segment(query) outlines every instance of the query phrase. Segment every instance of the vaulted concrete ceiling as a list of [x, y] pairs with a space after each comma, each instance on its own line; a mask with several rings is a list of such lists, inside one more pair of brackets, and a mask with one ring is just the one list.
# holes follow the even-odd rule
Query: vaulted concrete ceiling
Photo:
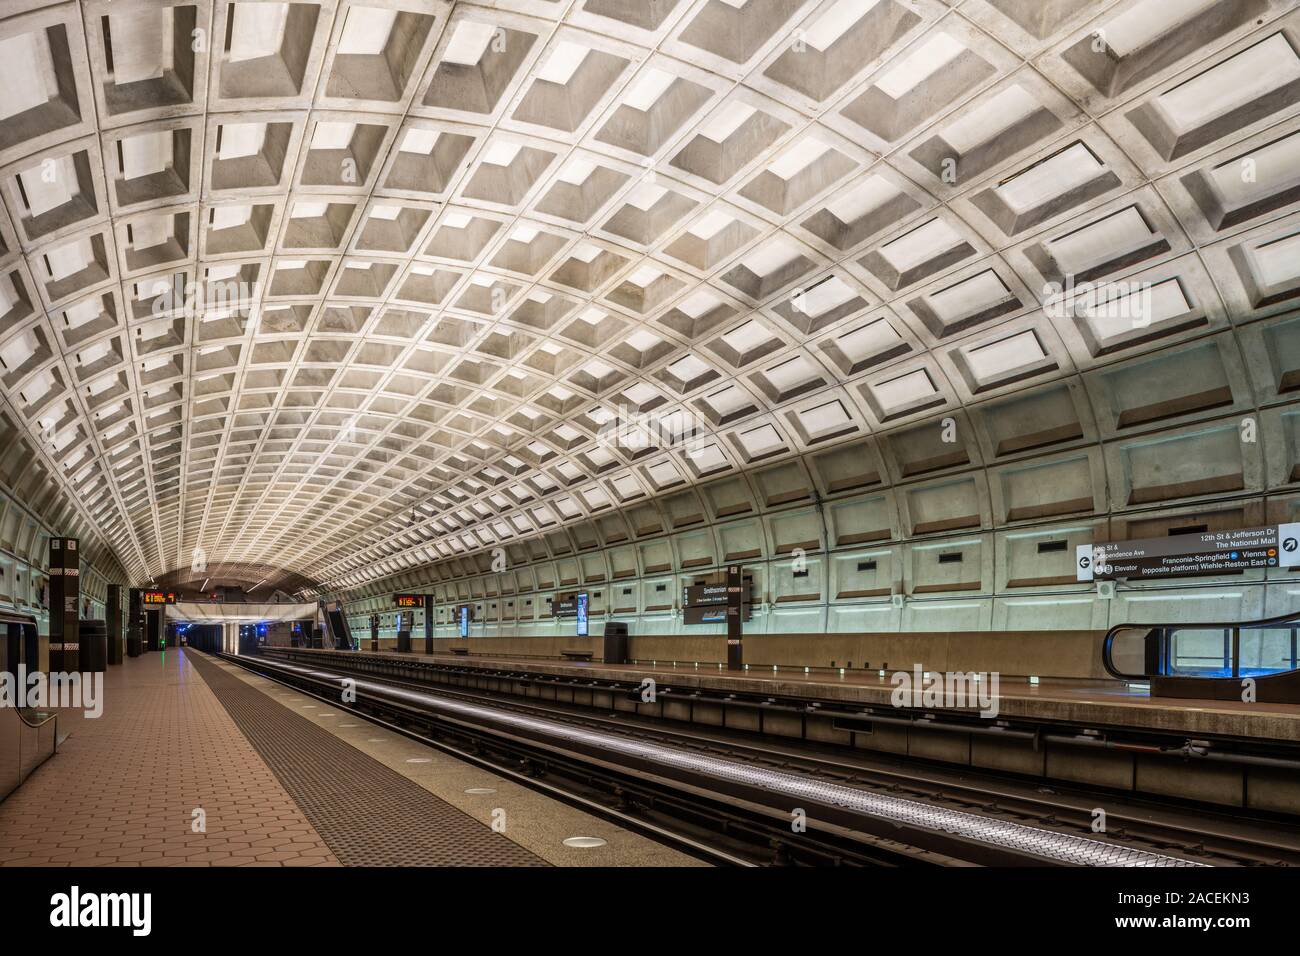
[[[0, 411], [30, 433], [39, 453], [138, 579], [189, 568], [194, 555], [222, 568], [271, 566], [327, 587], [353, 586], [419, 564], [537, 534], [541, 529], [867, 436], [901, 432], [1003, 401], [1003, 420], [1032, 420], [1015, 439], [1030, 448], [1053, 428], [1048, 400], [1016, 411], [1008, 394], [1042, 395], [1044, 383], [1130, 389], [1128, 412], [1154, 415], [1139, 396], [1140, 383], [1097, 379], [1097, 370], [1153, 353], [1169, 355], [1156, 377], [1205, 376], [1206, 358], [1189, 343], [1256, 323], [1243, 349], [1276, 374], [1275, 395], [1297, 388], [1297, 323], [1276, 319], [1300, 296], [1300, 15], [1284, 0], [0, 0]], [[648, 434], [611, 444], [597, 437], [619, 411], [647, 415]]]

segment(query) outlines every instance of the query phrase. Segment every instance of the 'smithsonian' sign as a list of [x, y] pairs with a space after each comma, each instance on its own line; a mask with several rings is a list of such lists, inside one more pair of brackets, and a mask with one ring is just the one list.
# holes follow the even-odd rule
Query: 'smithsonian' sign
[[553, 617], [576, 617], [579, 613], [579, 603], [587, 598], [586, 592], [579, 593], [571, 593], [558, 595], [551, 605]]
[[[683, 586], [682, 601], [683, 623], [687, 625], [722, 623], [727, 620], [728, 594], [727, 584], [723, 584], [691, 585]], [[741, 597], [741, 616], [744, 621], [751, 620], [750, 591], [753, 582], [747, 579], [743, 583], [744, 590]]]
[[1221, 574], [1236, 571], [1300, 566], [1300, 522], [1280, 525], [1137, 540], [1079, 545], [1076, 550], [1076, 579], [1080, 581], [1126, 579], [1152, 579]]

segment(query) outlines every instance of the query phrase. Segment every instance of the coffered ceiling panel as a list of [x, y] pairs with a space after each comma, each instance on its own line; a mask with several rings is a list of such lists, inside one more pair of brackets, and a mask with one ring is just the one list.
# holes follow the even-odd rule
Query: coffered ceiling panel
[[1192, 373], [1204, 355], [1187, 343], [1291, 310], [1300, 294], [1300, 14], [1291, 0], [852, 0], [295, 0], [0, 0], [0, 397], [133, 578], [145, 580], [202, 562], [259, 575], [281, 571], [304, 589], [352, 587], [411, 566], [538, 535], [549, 528], [876, 433], [898, 431], [1055, 380], [1108, 381], [1100, 369], [1165, 350]]

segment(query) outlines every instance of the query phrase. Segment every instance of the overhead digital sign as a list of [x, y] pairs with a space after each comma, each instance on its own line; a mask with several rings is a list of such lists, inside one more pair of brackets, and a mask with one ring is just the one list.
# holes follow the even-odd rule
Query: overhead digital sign
[[143, 604], [152, 606], [169, 605], [173, 605], [177, 602], [175, 592], [156, 590], [143, 590], [141, 593], [141, 600]]
[[422, 594], [405, 594], [397, 593], [392, 596], [393, 604], [399, 608], [412, 609], [425, 608], [425, 596]]
[[1210, 575], [1271, 568], [1300, 566], [1300, 522], [1279, 525], [1126, 541], [1085, 544], [1076, 547], [1076, 581], [1127, 579], [1138, 580]]

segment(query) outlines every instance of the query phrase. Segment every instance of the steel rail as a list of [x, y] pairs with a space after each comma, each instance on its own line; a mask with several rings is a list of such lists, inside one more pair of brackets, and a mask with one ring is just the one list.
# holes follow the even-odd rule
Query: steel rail
[[[937, 852], [920, 850], [887, 838], [867, 838], [860, 853], [829, 842], [791, 843], [779, 825], [748, 815], [735, 803], [722, 803], [709, 810], [684, 793], [675, 796], [654, 785], [647, 775], [626, 770], [602, 774], [596, 762], [579, 753], [566, 756], [527, 737], [517, 736], [463, 721], [433, 718], [424, 729], [415, 729], [410, 718], [429, 714], [417, 707], [373, 697], [361, 700], [355, 713], [369, 722], [573, 806], [695, 856], [723, 865], [749, 867], [765, 865], [755, 861], [769, 856], [782, 863], [782, 850], [799, 850], [837, 865], [897, 865], [901, 863], [934, 863], [951, 866], [963, 862]], [[215, 657], [332, 706], [337, 706], [338, 674], [325, 680], [259, 666], [261, 659], [220, 653]], [[700, 829], [698, 823], [684, 830], [659, 824], [646, 817], [664, 815], [689, 821], [705, 813], [720, 814], [725, 844], [751, 844], [749, 853], [730, 850], [691, 834]], [[593, 786], [619, 797], [619, 806], [612, 807], [588, 793]], [[571, 780], [577, 787], [549, 783], [542, 777], [554, 775]], [[469, 741], [461, 746], [450, 742], [454, 738]], [[506, 755], [514, 756], [515, 764], [505, 761]]]
[[746, 786], [794, 800], [793, 807], [810, 801], [898, 824], [946, 834], [1011, 852], [1068, 865], [1140, 867], [1203, 867], [1207, 864], [1073, 834], [1067, 834], [1006, 820], [997, 820], [960, 810], [936, 807], [912, 799], [872, 793], [846, 785], [706, 755], [686, 753], [663, 745], [626, 739], [617, 734], [581, 729], [558, 721], [522, 715], [328, 671], [262, 660], [264, 666], [324, 681], [350, 681], [356, 692], [403, 701], [438, 713], [470, 720], [487, 718], [513, 728], [583, 745], [719, 781]]
[[[637, 718], [616, 720], [583, 711], [580, 707], [555, 700], [494, 696], [479, 689], [424, 682], [409, 676], [374, 676], [375, 680], [387, 686], [434, 691], [446, 697], [599, 729], [689, 751], [706, 750], [733, 759], [798, 769], [801, 773], [875, 787], [888, 786], [895, 790], [907, 790], [912, 798], [985, 807], [993, 800], [999, 809], [1032, 825], [1033, 818], [1047, 818], [1044, 822], [1061, 823], [1060, 814], [1081, 813], [1079, 806], [1011, 793], [986, 786], [976, 787], [967, 781], [927, 776], [924, 772], [891, 770], [842, 762], [827, 755], [800, 753], [786, 746], [732, 739], [657, 725], [654, 718], [646, 725]], [[1185, 821], [1155, 822], [1138, 814], [1110, 812], [1109, 821], [1119, 821], [1123, 827], [1110, 831], [1158, 850], [1191, 837], [1195, 841], [1204, 841], [1206, 832]], [[1245, 838], [1217, 833], [1213, 834], [1245, 848], [1208, 850], [1198, 842], [1196, 854], [1221, 858], [1226, 865], [1272, 863], [1279, 856], [1296, 856], [1297, 848], [1252, 837]], [[1137, 749], [1132, 745], [1114, 744], [1117, 749]], [[1041, 740], [1053, 740], [1058, 735], [1042, 735]], [[1091, 819], [1080, 821], [1085, 828]]]

